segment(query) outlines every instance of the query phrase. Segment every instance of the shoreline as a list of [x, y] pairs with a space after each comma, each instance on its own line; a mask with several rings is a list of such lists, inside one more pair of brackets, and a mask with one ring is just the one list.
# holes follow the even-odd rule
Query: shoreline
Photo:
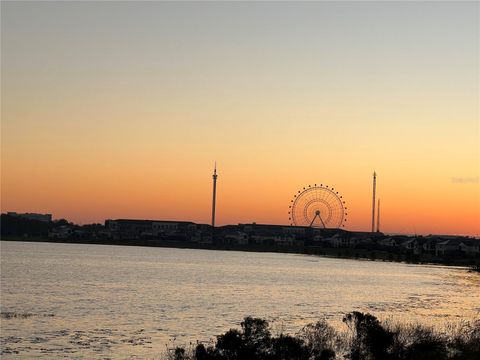
[[315, 246], [285, 246], [263, 245], [238, 245], [212, 244], [188, 242], [181, 242], [146, 240], [141, 239], [129, 240], [93, 239], [54, 239], [41, 237], [33, 238], [6, 237], [0, 240], [5, 241], [57, 243], [71, 244], [102, 245], [130, 246], [187, 249], [227, 251], [261, 252], [313, 255], [327, 258], [389, 262], [419, 265], [435, 265], [453, 267], [461, 267], [473, 271], [477, 271], [475, 265], [478, 267], [471, 259], [454, 257], [443, 258], [436, 256], [415, 255], [406, 253], [395, 253], [382, 250], [370, 250], [351, 248], [331, 248]]

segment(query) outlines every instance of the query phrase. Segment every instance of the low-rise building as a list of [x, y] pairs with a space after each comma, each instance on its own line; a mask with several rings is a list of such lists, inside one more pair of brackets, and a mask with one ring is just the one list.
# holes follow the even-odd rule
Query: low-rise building
[[261, 224], [253, 223], [251, 224], [239, 224], [238, 229], [248, 234], [264, 235], [268, 234], [268, 235], [291, 234], [297, 236], [305, 236], [307, 233], [312, 231], [312, 227], [292, 226], [279, 225], [265, 224]]
[[448, 255], [458, 253], [460, 250], [460, 246], [461, 240], [457, 239], [449, 239], [447, 240], [441, 241], [437, 243], [435, 249], [436, 255]]
[[352, 239], [339, 235], [341, 234], [335, 234], [327, 238], [324, 238], [324, 242], [328, 243], [331, 246], [336, 248], [343, 247], [350, 247], [350, 240]]
[[74, 233], [74, 230], [69, 226], [65, 225], [61, 225], [52, 229], [52, 230], [48, 232], [48, 237], [54, 239], [67, 239], [72, 237]]
[[278, 234], [274, 235], [274, 234], [269, 235], [265, 234], [266, 235], [251, 235], [250, 238], [252, 243], [256, 244], [269, 245], [273, 245], [290, 246], [295, 245], [295, 236], [294, 236], [290, 234]]
[[436, 246], [437, 241], [435, 239], [427, 238], [423, 238], [422, 241], [422, 252], [428, 254], [435, 254]]
[[182, 238], [185, 240], [189, 240], [189, 236], [193, 234], [197, 229], [197, 225], [193, 222], [183, 221], [146, 220], [127, 219], [118, 219], [114, 220], [105, 220], [105, 226], [113, 238], [121, 239], [155, 238], [159, 239], [167, 237], [177, 240]]
[[194, 232], [197, 228], [196, 224], [192, 222], [178, 221], [177, 222], [173, 221], [153, 221], [152, 225], [152, 229], [153, 235], [157, 236], [162, 235], [173, 235], [180, 232], [183, 233], [190, 232]]
[[367, 248], [372, 247], [375, 243], [376, 239], [374, 239], [370, 237], [357, 237], [353, 236], [351, 239], [352, 243], [356, 244], [355, 245], [355, 247]]
[[459, 245], [459, 250], [468, 255], [471, 255], [476, 256], [480, 255], [480, 240], [476, 239], [462, 239]]
[[249, 241], [249, 236], [247, 233], [240, 231], [234, 231], [232, 232], [228, 232], [223, 235], [223, 239], [224, 243], [228, 244], [237, 245], [248, 245]]
[[385, 237], [387, 238], [380, 239], [377, 241], [378, 245], [388, 247], [396, 247], [399, 245], [399, 241], [396, 238], [392, 237]]
[[403, 240], [400, 244], [401, 247], [414, 254], [414, 255], [418, 255], [422, 253], [423, 251], [423, 247], [424, 239], [420, 238], [410, 238]]

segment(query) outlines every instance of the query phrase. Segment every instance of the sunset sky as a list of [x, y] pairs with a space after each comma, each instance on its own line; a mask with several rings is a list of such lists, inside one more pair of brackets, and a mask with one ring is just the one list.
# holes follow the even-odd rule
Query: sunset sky
[[381, 231], [403, 233], [480, 234], [479, 133], [480, 35], [479, 2], [298, 2], [227, 3], [211, 2], [1, 2], [1, 211], [49, 213], [79, 223], [103, 222], [107, 218], [175, 219], [209, 223], [210, 219], [213, 164], [218, 163], [217, 225], [245, 222], [288, 224], [288, 205], [295, 192], [308, 184], [325, 183], [340, 191], [349, 206], [348, 230], [370, 229], [372, 171], [378, 174], [378, 195], [382, 201]]

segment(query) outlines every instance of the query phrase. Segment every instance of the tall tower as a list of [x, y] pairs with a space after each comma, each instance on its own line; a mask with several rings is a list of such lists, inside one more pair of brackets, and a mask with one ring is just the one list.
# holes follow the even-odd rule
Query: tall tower
[[377, 233], [380, 232], [380, 199], [378, 199], [377, 208]]
[[216, 189], [217, 175], [218, 177], [216, 170], [216, 161], [215, 163], [213, 177], [213, 192], [212, 211], [212, 228], [215, 227], [215, 219], [216, 201]]
[[376, 173], [374, 170], [373, 177], [373, 190], [372, 209], [372, 217], [371, 232], [374, 232], [375, 230], [375, 209], [376, 185]]

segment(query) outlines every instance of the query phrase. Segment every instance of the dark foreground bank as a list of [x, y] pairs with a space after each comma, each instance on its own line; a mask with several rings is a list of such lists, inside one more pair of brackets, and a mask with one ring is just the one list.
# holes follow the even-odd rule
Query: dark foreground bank
[[187, 348], [179, 347], [167, 350], [164, 358], [170, 360], [314, 360], [331, 360], [336, 359], [367, 360], [476, 360], [480, 359], [480, 319], [447, 328], [442, 331], [418, 324], [395, 324], [379, 321], [375, 316], [358, 312], [351, 312], [342, 319], [349, 329], [345, 332], [338, 332], [325, 321], [321, 321], [306, 326], [297, 335], [273, 334], [268, 322], [262, 319], [247, 317], [241, 324], [241, 329], [232, 329], [221, 335], [211, 344], [196, 344]]

